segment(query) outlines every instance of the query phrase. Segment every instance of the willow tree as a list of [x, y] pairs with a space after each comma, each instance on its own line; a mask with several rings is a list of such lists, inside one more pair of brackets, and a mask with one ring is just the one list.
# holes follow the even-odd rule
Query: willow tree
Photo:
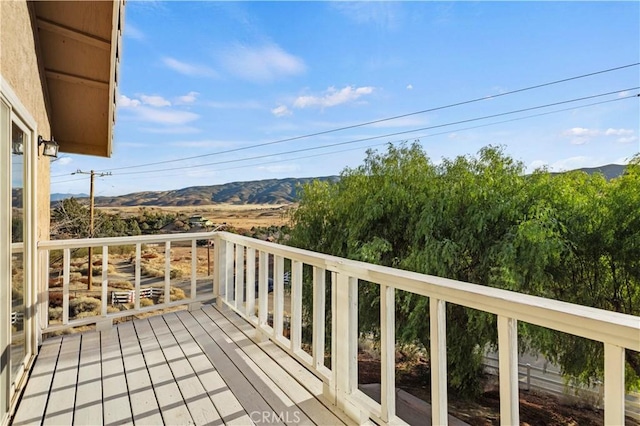
[[[554, 176], [542, 170], [526, 177], [524, 165], [505, 155], [500, 148], [486, 147], [475, 156], [461, 156], [435, 165], [418, 144], [389, 146], [385, 152], [369, 151], [363, 165], [343, 171], [337, 183], [315, 182], [304, 186], [293, 221], [290, 244], [325, 253], [378, 264], [638, 315], [640, 228], [639, 206], [640, 183], [637, 162], [620, 178], [608, 183], [601, 175], [590, 176], [580, 172]], [[447, 304], [447, 333], [449, 386], [460, 395], [472, 396], [480, 391], [481, 361], [486, 349], [497, 344], [496, 316], [459, 306]], [[566, 374], [581, 382], [589, 382], [602, 374], [602, 345], [521, 324], [521, 349], [541, 352], [560, 364]], [[420, 343], [429, 348], [428, 299], [410, 293], [396, 292], [396, 333], [400, 343]], [[361, 332], [379, 333], [378, 291], [378, 286], [362, 284], [359, 297], [359, 318]], [[628, 356], [631, 384], [637, 383], [638, 355], [631, 352]]]

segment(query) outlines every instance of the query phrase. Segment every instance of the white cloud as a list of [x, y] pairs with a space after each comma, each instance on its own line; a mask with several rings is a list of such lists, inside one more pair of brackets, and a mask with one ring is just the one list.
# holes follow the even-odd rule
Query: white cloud
[[265, 82], [271, 81], [282, 77], [301, 74], [306, 70], [306, 66], [303, 60], [285, 51], [277, 45], [268, 45], [260, 47], [251, 47], [240, 45], [236, 45], [234, 49], [223, 55], [222, 62], [230, 72], [239, 77], [250, 81]]
[[630, 92], [628, 91], [621, 91], [623, 92], [619, 92], [618, 95], [619, 98], [623, 98], [629, 96], [630, 94]]
[[627, 144], [635, 142], [639, 139], [638, 138], [637, 136], [632, 136], [628, 137], [623, 137], [619, 138], [616, 140], [618, 143]]
[[549, 165], [548, 164], [546, 161], [542, 160], [533, 160], [529, 165], [527, 169], [529, 173], [530, 172], [539, 169]]
[[66, 156], [62, 157], [62, 156], [55, 160], [55, 164], [60, 166], [64, 166], [68, 165], [73, 162], [73, 159], [70, 157]]
[[325, 94], [320, 96], [301, 96], [296, 99], [293, 106], [297, 108], [318, 107], [324, 108], [327, 107], [331, 107], [357, 100], [362, 96], [372, 94], [375, 88], [368, 86], [355, 88], [351, 86], [347, 86], [342, 89], [338, 90], [333, 87], [328, 88]]
[[570, 142], [571, 144], [580, 145], [587, 143], [591, 139], [597, 137], [606, 136], [610, 137], [613, 136], [620, 136], [616, 141], [620, 143], [628, 143], [633, 142], [638, 139], [634, 134], [634, 130], [621, 128], [619, 129], [609, 128], [605, 130], [583, 128], [579, 127], [575, 127], [564, 131], [561, 135], [572, 138]]
[[413, 85], [412, 84], [408, 84], [406, 87], [407, 90], [411, 90], [413, 89]]
[[191, 91], [185, 95], [177, 97], [177, 102], [183, 104], [189, 104], [195, 102], [198, 96], [199, 96], [199, 92]]
[[596, 167], [601, 164], [601, 162], [591, 157], [583, 156], [576, 156], [568, 158], [557, 161], [550, 165], [550, 170], [556, 172], [567, 171], [587, 167]]
[[206, 66], [186, 63], [170, 57], [165, 57], [161, 59], [165, 65], [169, 68], [181, 74], [193, 77], [217, 77], [217, 73], [212, 69]]
[[292, 115], [292, 111], [288, 109], [288, 107], [284, 105], [281, 105], [271, 110], [272, 114], [277, 117], [280, 117]]
[[401, 5], [394, 2], [381, 2], [360, 1], [356, 2], [330, 2], [329, 4], [345, 16], [359, 24], [373, 24], [378, 26], [392, 29], [398, 26], [401, 19], [400, 17]]
[[634, 131], [630, 129], [617, 129], [609, 128], [603, 133], [608, 136], [614, 135], [617, 136], [627, 136], [631, 135], [635, 132]]
[[133, 108], [137, 107], [141, 105], [140, 101], [136, 99], [132, 99], [124, 95], [120, 95], [118, 101], [118, 106], [125, 108]]
[[163, 108], [165, 109], [157, 109], [144, 106], [140, 106], [134, 110], [140, 120], [167, 125], [182, 125], [197, 120], [200, 116], [192, 112]]
[[140, 100], [141, 100], [143, 104], [152, 106], [156, 107], [160, 107], [171, 106], [171, 102], [167, 100], [161, 96], [153, 95], [146, 95], [142, 94], [141, 96], [140, 94]]
[[145, 39], [146, 38], [145, 34], [136, 27], [129, 22], [128, 21], [124, 27], [123, 35], [125, 36], [125, 37], [140, 41]]

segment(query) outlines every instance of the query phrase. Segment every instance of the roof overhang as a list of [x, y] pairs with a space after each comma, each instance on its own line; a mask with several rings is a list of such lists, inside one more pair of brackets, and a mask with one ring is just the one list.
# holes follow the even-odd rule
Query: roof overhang
[[52, 134], [63, 152], [108, 157], [112, 154], [113, 125], [115, 121], [118, 69], [124, 13], [124, 0], [109, 1], [34, 1], [34, 6], [39, 37], [41, 59], [45, 76], [49, 101]]

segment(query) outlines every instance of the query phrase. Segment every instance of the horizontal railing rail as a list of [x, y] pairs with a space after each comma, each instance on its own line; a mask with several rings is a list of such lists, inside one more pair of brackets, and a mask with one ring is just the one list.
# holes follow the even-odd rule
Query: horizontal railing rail
[[[48, 333], [72, 327], [94, 324], [110, 325], [114, 319], [135, 315], [160, 309], [165, 309], [202, 302], [213, 298], [213, 279], [205, 277], [198, 282], [197, 267], [197, 249], [199, 240], [208, 240], [214, 237], [214, 232], [201, 232], [195, 233], [168, 234], [84, 239], [40, 241], [38, 245], [38, 250], [47, 266], [47, 272], [41, 290], [42, 297], [39, 306], [48, 311], [51, 292], [56, 291], [61, 295], [62, 301], [61, 322], [54, 324], [45, 319], [41, 332]], [[99, 255], [102, 265], [101, 279], [95, 285], [101, 292], [94, 297], [101, 299], [99, 312], [85, 313], [75, 318], [70, 318], [69, 310], [73, 295], [70, 289], [72, 252], [77, 249], [85, 249], [90, 247], [101, 248], [103, 252]], [[115, 279], [110, 278], [108, 265], [110, 261], [109, 247], [133, 246], [136, 255], [132, 255], [133, 277], [133, 284], [131, 302], [134, 306], [116, 312], [110, 309], [109, 296], [109, 283]], [[188, 281], [182, 285], [188, 293], [187, 298], [171, 301], [171, 270], [173, 262], [171, 254], [172, 244], [187, 243], [191, 248], [191, 266]], [[143, 277], [141, 266], [143, 246], [157, 244], [163, 246], [165, 258], [163, 270], [165, 276], [156, 280], [162, 282], [162, 290], [154, 290], [150, 293], [141, 285]], [[62, 251], [62, 280], [60, 292], [49, 287], [49, 264], [51, 251]], [[140, 306], [143, 296], [156, 298], [163, 296], [163, 302], [147, 306]], [[203, 279], [210, 283], [204, 290], [198, 288]], [[94, 269], [86, 267], [88, 271]], [[77, 290], [72, 292], [78, 294]]]
[[[308, 368], [325, 383], [325, 396], [354, 419], [360, 421], [369, 417], [383, 423], [402, 423], [395, 413], [395, 291], [404, 291], [427, 297], [430, 301], [430, 347], [432, 424], [447, 424], [446, 315], [446, 303], [454, 304], [497, 315], [501, 424], [519, 424], [517, 321], [521, 321], [604, 343], [605, 356], [604, 385], [605, 424], [624, 424], [625, 410], [625, 350], [640, 351], [640, 317], [622, 314], [514, 292], [340, 258], [219, 231], [214, 239], [216, 265], [214, 291], [220, 303], [227, 305], [256, 326], [261, 335], [268, 337]], [[380, 286], [381, 403], [376, 402], [358, 390], [357, 375], [358, 309], [358, 291], [359, 279]], [[312, 311], [311, 315], [312, 341], [311, 354], [302, 348], [303, 271], [305, 266], [311, 270]], [[325, 326], [328, 320], [331, 324], [330, 348], [325, 348]], [[331, 354], [331, 366], [325, 367], [325, 349]], [[290, 272], [290, 284], [285, 286], [284, 276]], [[273, 294], [269, 293], [269, 280], [273, 282]], [[324, 300], [330, 287], [330, 300]], [[330, 316], [325, 310], [330, 305]]]

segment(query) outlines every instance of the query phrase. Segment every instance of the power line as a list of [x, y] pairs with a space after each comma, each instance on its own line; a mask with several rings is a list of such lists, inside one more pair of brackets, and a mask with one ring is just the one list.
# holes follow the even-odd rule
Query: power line
[[[226, 160], [189, 166], [191, 168], [245, 161], [255, 159], [259, 159], [277, 155], [303, 152], [350, 144], [387, 137], [398, 136], [415, 132], [451, 126], [465, 123], [493, 118], [560, 105], [609, 95], [626, 91], [636, 90], [640, 87], [633, 87], [595, 95], [578, 98], [537, 106], [495, 114], [452, 122], [438, 125], [391, 133], [383, 135], [375, 136], [313, 147], [304, 148], [272, 154], [267, 154], [239, 159]], [[116, 175], [132, 175], [162, 172], [176, 170], [183, 170], [184, 166], [134, 172], [117, 173]]]
[[621, 66], [562, 79], [540, 84], [492, 95], [446, 105], [385, 118], [370, 121], [309, 134], [276, 140], [258, 144], [210, 153], [193, 156], [136, 165], [119, 167], [110, 169], [111, 171], [120, 170], [157, 165], [189, 160], [211, 156], [229, 153], [293, 141], [327, 134], [366, 126], [408, 117], [455, 107], [514, 94], [571, 81], [584, 78], [615, 71], [640, 65], [640, 63], [634, 63]]
[[[563, 112], [609, 103], [616, 102], [636, 97], [638, 95], [630, 95], [624, 97], [603, 101], [595, 102], [574, 107], [566, 108], [520, 117], [490, 123], [471, 126], [440, 132], [423, 135], [412, 136], [413, 139], [420, 139], [433, 137], [454, 132], [458, 132], [480, 128], [538, 117]], [[381, 143], [339, 150], [334, 150], [329, 152], [293, 157], [284, 159], [278, 162], [320, 157], [319, 156], [333, 155], [346, 152], [381, 146], [391, 143], [403, 142], [407, 139], [400, 139], [393, 141], [386, 141]], [[209, 171], [224, 171], [259, 166], [264, 163], [254, 163], [242, 165], [215, 169]], [[55, 184], [63, 183], [73, 181], [78, 181], [78, 179], [56, 182], [51, 182]], [[165, 175], [166, 176], [182, 176], [184, 173]], [[271, 154], [270, 156], [286, 155], [287, 153], [283, 153]], [[116, 180], [119, 175], [115, 175]]]

